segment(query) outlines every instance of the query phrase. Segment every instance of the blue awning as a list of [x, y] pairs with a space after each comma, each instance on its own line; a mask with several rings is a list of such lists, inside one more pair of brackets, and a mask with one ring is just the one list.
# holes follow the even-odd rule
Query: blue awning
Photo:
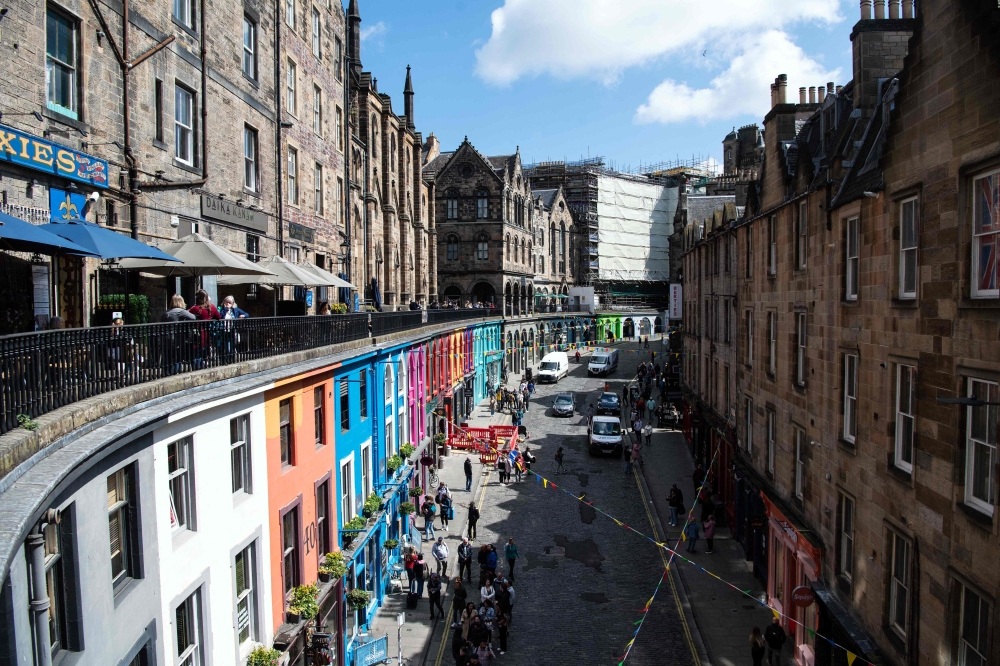
[[39, 253], [49, 255], [64, 253], [87, 256], [96, 256], [95, 253], [61, 236], [51, 233], [43, 228], [50, 225], [34, 225], [0, 211], [0, 249], [32, 253]]
[[157, 248], [153, 247], [112, 230], [81, 220], [73, 220], [66, 222], [43, 224], [40, 228], [73, 242], [103, 259], [131, 258], [152, 259], [175, 262], [179, 260]]

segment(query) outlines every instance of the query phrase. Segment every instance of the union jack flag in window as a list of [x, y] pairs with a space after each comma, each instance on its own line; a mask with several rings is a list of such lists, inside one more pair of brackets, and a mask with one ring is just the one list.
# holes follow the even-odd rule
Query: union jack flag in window
[[974, 180], [973, 194], [974, 204], [973, 208], [974, 222], [974, 278], [975, 296], [997, 297], [1000, 283], [998, 267], [1000, 250], [1000, 171]]

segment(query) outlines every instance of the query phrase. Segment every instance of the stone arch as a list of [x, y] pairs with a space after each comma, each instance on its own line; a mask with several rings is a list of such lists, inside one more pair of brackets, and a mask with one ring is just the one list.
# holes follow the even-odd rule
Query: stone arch
[[443, 296], [446, 301], [456, 301], [461, 303], [463, 295], [462, 289], [456, 285], [448, 285], [443, 292]]
[[504, 288], [504, 316], [510, 316], [512, 313], [512, 287], [510, 282], [507, 282]]
[[652, 325], [650, 319], [647, 317], [642, 317], [638, 323], [638, 335], [643, 336], [648, 336], [652, 334]]
[[488, 282], [482, 281], [475, 284], [470, 291], [473, 303], [487, 304], [495, 300], [495, 288]]
[[663, 333], [663, 322], [661, 317], [657, 316], [654, 320], [654, 324], [653, 329], [654, 329], [654, 333], [661, 334]]
[[623, 320], [622, 325], [622, 338], [624, 339], [633, 338], [635, 335], [635, 330], [636, 328], [634, 320], [630, 317], [628, 317]]

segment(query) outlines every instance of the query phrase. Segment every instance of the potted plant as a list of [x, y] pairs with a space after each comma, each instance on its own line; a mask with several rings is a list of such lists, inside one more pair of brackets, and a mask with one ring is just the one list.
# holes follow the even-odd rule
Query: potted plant
[[343, 539], [344, 547], [348, 547], [353, 541], [356, 536], [355, 531], [363, 530], [367, 524], [367, 520], [360, 516], [356, 516], [343, 525], [344, 534], [343, 532]]
[[363, 507], [363, 514], [366, 516], [371, 516], [377, 513], [381, 508], [383, 504], [383, 500], [382, 497], [373, 492], [364, 502]]
[[401, 467], [403, 463], [402, 458], [398, 455], [394, 455], [387, 458], [386, 463], [387, 472], [390, 476], [394, 475], [397, 470]]
[[338, 579], [344, 576], [347, 571], [347, 567], [342, 551], [331, 552], [326, 554], [324, 562], [318, 569], [321, 581], [326, 582]]
[[347, 592], [346, 597], [348, 606], [353, 609], [362, 609], [367, 608], [370, 600], [370, 594], [365, 590], [356, 588]]
[[391, 551], [398, 547], [399, 542], [395, 539], [389, 538], [384, 541], [383, 545], [385, 549]]
[[422, 487], [417, 486], [417, 487], [410, 488], [409, 493], [409, 497], [418, 497], [422, 496], [424, 491]]
[[413, 503], [407, 502], [402, 502], [399, 507], [399, 512], [401, 516], [405, 517], [415, 512], [415, 507]]
[[319, 587], [315, 584], [301, 585], [293, 588], [291, 597], [286, 615], [286, 618], [289, 623], [296, 623], [301, 620], [309, 620], [315, 617], [318, 613], [319, 609], [317, 600], [319, 593]]
[[400, 455], [404, 458], [408, 458], [415, 451], [415, 447], [411, 443], [406, 443], [400, 446], [399, 451]]
[[257, 645], [252, 649], [247, 658], [246, 666], [276, 666], [278, 665], [281, 654], [278, 650], [261, 645]]

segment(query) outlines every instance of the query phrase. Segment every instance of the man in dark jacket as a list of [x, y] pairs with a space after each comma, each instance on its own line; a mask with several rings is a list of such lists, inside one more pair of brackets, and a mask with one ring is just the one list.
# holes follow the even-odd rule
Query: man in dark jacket
[[413, 566], [413, 580], [416, 586], [416, 592], [419, 597], [423, 595], [424, 583], [424, 577], [426, 568], [426, 564], [422, 554], [418, 554], [418, 557]]
[[466, 480], [466, 491], [470, 491], [472, 486], [473, 470], [471, 461], [471, 457], [466, 457], [464, 464], [464, 469]]
[[781, 662], [781, 651], [787, 637], [781, 625], [778, 617], [774, 617], [770, 626], [765, 630], [764, 637], [767, 647], [767, 661], [770, 666], [780, 666]]
[[473, 550], [469, 543], [468, 538], [464, 537], [458, 548], [458, 556], [459, 574], [458, 578], [462, 579], [464, 570], [466, 576], [466, 580], [471, 584], [471, 565]]

